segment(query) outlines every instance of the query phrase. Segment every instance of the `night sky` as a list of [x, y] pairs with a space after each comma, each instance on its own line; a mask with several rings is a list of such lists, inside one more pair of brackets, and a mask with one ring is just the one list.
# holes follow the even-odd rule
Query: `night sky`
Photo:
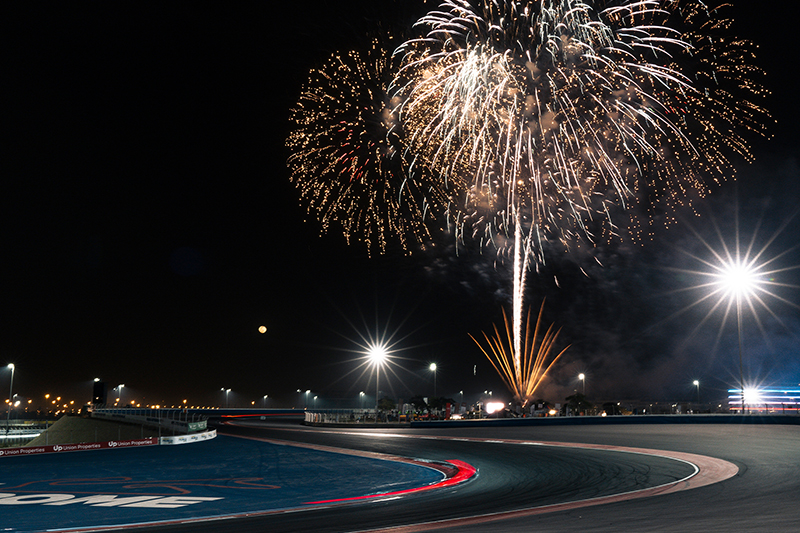
[[[396, 375], [381, 376], [381, 393], [403, 398], [434, 393], [429, 363], [437, 362], [436, 394], [475, 400], [485, 389], [510, 400], [494, 370], [469, 337], [490, 329], [508, 305], [509, 273], [486, 255], [454, 253], [451, 236], [443, 236], [434, 251], [369, 257], [362, 245], [347, 246], [341, 234], [319, 235], [319, 223], [300, 206], [286, 166], [288, 115], [310, 70], [336, 51], [365, 46], [369, 33], [407, 27], [427, 9], [420, 1], [284, 2], [278, 12], [272, 3], [79, 2], [4, 6], [5, 107], [0, 238], [0, 364], [15, 363], [14, 392], [41, 404], [45, 392], [87, 401], [95, 376], [112, 386], [125, 383], [125, 395], [144, 403], [222, 404], [228, 387], [231, 405], [247, 405], [267, 394], [273, 406], [301, 406], [296, 389], [311, 390], [323, 407], [375, 391], [374, 372], [356, 368], [365, 336], [392, 337]], [[562, 327], [559, 346], [571, 345], [541, 395], [557, 403], [578, 387], [575, 375], [586, 372], [586, 394], [593, 400], [683, 400], [695, 398], [692, 380], [700, 379], [704, 396], [718, 398], [739, 381], [735, 319], [722, 328], [721, 309], [703, 321], [714, 302], [707, 301], [673, 317], [705, 292], [679, 290], [699, 283], [699, 277], [676, 269], [705, 269], [683, 251], [709, 258], [697, 235], [720, 249], [715, 223], [729, 246], [733, 241], [737, 206], [741, 240], [761, 248], [788, 221], [764, 254], [776, 269], [800, 265], [800, 217], [790, 218], [800, 204], [799, 117], [794, 84], [795, 29], [788, 0], [757, 8], [750, 2], [737, 2], [735, 30], [760, 44], [758, 64], [767, 71], [768, 107], [776, 119], [769, 142], [753, 137], [755, 164], [737, 163], [738, 177], [721, 185], [692, 211], [679, 212], [679, 223], [644, 245], [613, 244], [594, 251], [602, 267], [590, 255], [554, 253], [540, 273], [530, 275], [527, 299], [535, 309], [546, 296], [545, 319]], [[745, 374], [762, 384], [800, 384], [800, 274], [792, 269], [773, 275], [774, 281], [795, 286], [770, 289], [782, 299], [764, 298], [775, 316], [759, 308], [760, 326], [748, 310], [744, 316]], [[8, 387], [9, 371], [1, 368], [0, 391]]]

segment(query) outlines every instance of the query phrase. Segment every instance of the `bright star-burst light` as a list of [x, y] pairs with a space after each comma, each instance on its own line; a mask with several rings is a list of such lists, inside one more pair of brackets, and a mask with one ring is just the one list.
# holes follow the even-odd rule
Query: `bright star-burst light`
[[369, 359], [373, 365], [378, 366], [383, 364], [387, 357], [387, 349], [385, 345], [381, 343], [379, 343], [369, 347], [368, 354]]
[[688, 307], [693, 307], [705, 301], [718, 299], [699, 326], [720, 308], [724, 308], [724, 316], [723, 325], [736, 305], [740, 304], [750, 311], [762, 332], [766, 335], [759, 311], [766, 312], [786, 327], [786, 325], [770, 306], [770, 300], [777, 300], [800, 310], [799, 305], [778, 292], [782, 289], [796, 289], [800, 286], [780, 281], [777, 276], [798, 269], [800, 265], [782, 266], [780, 260], [799, 247], [799, 245], [771, 254], [774, 242], [797, 213], [795, 213], [769, 238], [759, 248], [756, 244], [758, 240], [758, 225], [754, 231], [749, 242], [742, 242], [738, 226], [738, 214], [733, 242], [724, 236], [716, 221], [712, 217], [712, 222], [720, 245], [714, 246], [689, 225], [695, 236], [708, 252], [708, 257], [701, 257], [683, 249], [679, 250], [705, 267], [701, 270], [673, 269], [686, 273], [696, 275], [701, 282], [682, 290], [701, 290], [706, 293]]
[[346, 333], [346, 328], [336, 328], [331, 331], [347, 342], [347, 347], [326, 346], [327, 350], [346, 353], [348, 357], [335, 361], [337, 365], [346, 365], [351, 367], [340, 376], [330, 380], [328, 386], [333, 386], [343, 382], [349, 383], [348, 387], [374, 391], [380, 379], [380, 387], [384, 392], [388, 391], [392, 395], [397, 395], [395, 389], [399, 385], [404, 394], [412, 394], [411, 390], [407, 384], [405, 378], [413, 380], [419, 378], [404, 366], [405, 362], [414, 360], [404, 354], [418, 346], [410, 343], [410, 337], [416, 330], [408, 331], [404, 328], [408, 316], [398, 321], [389, 316], [381, 319], [376, 313], [374, 321], [359, 311], [360, 320], [353, 321], [343, 311], [337, 311], [350, 327], [351, 333]]
[[[678, 273], [695, 277], [698, 283], [680, 289], [674, 292], [694, 292], [699, 294], [695, 300], [666, 319], [670, 320], [704, 303], [714, 302], [686, 339], [692, 339], [697, 333], [713, 316], [723, 314], [712, 352], [716, 353], [728, 320], [735, 321], [740, 337], [740, 360], [742, 349], [742, 322], [744, 318], [753, 319], [766, 343], [771, 344], [764, 319], [770, 317], [792, 335], [796, 336], [777, 310], [780, 305], [784, 304], [796, 309], [800, 308], [790, 291], [800, 289], [800, 285], [783, 280], [792, 271], [800, 269], [800, 264], [789, 264], [791, 255], [799, 248], [799, 244], [780, 250], [777, 240], [800, 211], [796, 211], [783, 222], [769, 238], [761, 238], [761, 220], [754, 228], [748, 240], [740, 233], [738, 207], [737, 203], [734, 219], [734, 229], [731, 233], [725, 234], [714, 217], [710, 218], [718, 243], [711, 242], [692, 226], [687, 225], [705, 253], [694, 253], [681, 246], [677, 250], [696, 263], [699, 268], [667, 268]], [[741, 359], [736, 379], [745, 390], [745, 404], [749, 403], [746, 392], [754, 383], [753, 378], [745, 379]]]
[[758, 270], [750, 264], [745, 263], [740, 260], [736, 260], [731, 262], [726, 262], [721, 265], [720, 270], [716, 275], [718, 279], [718, 284], [723, 293], [730, 298], [747, 298], [754, 297], [761, 286], [762, 279], [760, 278]]
[[371, 386], [372, 377], [370, 374], [374, 375], [377, 381], [380, 370], [387, 376], [387, 386], [392, 389], [389, 379], [390, 376], [402, 382], [402, 378], [397, 371], [404, 370], [399, 361], [406, 359], [398, 354], [405, 348], [399, 347], [403, 340], [385, 332], [376, 335], [370, 332], [366, 334], [358, 333], [359, 339], [349, 339], [356, 347], [353, 351], [357, 356], [350, 361], [359, 361], [358, 365], [343, 376], [332, 383], [334, 383], [358, 373], [353, 383], [359, 382], [366, 376], [368, 381], [367, 386]]
[[759, 389], [749, 388], [744, 388], [744, 400], [746, 405], [753, 405], [761, 403], [761, 395]]

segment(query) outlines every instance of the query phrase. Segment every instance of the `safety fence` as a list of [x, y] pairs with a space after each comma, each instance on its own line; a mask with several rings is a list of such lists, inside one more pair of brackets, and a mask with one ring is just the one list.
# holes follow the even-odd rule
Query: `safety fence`
[[46, 430], [48, 426], [53, 424], [53, 421], [11, 421], [13, 422], [2, 421], [0, 424], [0, 448], [19, 446], [31, 441]]
[[127, 408], [93, 408], [90, 415], [95, 418], [131, 423], [168, 430], [173, 433], [182, 433], [187, 434], [207, 430], [207, 416], [195, 413], [182, 409], [149, 409]]
[[305, 412], [305, 423], [310, 424], [355, 424], [394, 423], [405, 421], [405, 417], [394, 412], [377, 412], [377, 418], [375, 409], [337, 409], [335, 410], [318, 410]]

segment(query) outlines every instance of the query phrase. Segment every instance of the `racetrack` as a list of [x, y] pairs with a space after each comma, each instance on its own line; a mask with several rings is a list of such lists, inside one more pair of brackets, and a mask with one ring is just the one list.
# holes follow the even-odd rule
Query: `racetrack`
[[[257, 427], [227, 426], [225, 433], [303, 442], [431, 460], [462, 460], [478, 468], [478, 476], [466, 484], [425, 494], [299, 512], [149, 529], [163, 531], [365, 531], [391, 528], [395, 531], [590, 531], [605, 532], [632, 531], [793, 531], [800, 521], [796, 498], [800, 491], [800, 431], [797, 426], [721, 425], [634, 425], [428, 429], [342, 431], [270, 424]], [[692, 472], [692, 466], [672, 459], [597, 449], [570, 448], [503, 442], [499, 441], [541, 441], [645, 448], [703, 455], [723, 459], [739, 467], [735, 477], [708, 486], [654, 496], [572, 508], [544, 507], [565, 502], [576, 502], [652, 487], [680, 479]]]

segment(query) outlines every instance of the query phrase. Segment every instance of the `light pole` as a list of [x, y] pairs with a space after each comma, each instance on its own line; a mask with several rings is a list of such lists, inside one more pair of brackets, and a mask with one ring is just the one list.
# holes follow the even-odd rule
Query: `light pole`
[[231, 390], [230, 388], [226, 389], [224, 387], [219, 390], [225, 392], [225, 407], [228, 408], [228, 396]]
[[379, 344], [371, 347], [369, 351], [369, 357], [375, 367], [376, 375], [376, 394], [375, 415], [376, 423], [378, 418], [379, 396], [379, 373], [380, 367], [383, 363], [387, 355], [385, 345]]
[[119, 404], [121, 404], [122, 393], [122, 389], [126, 386], [123, 384], [119, 384], [117, 388], [118, 395], [117, 402]]
[[741, 409], [741, 414], [745, 414], [746, 403], [745, 402], [745, 382], [743, 376], [743, 353], [742, 330], [741, 298], [741, 291], [737, 291], [736, 295], [737, 317], [738, 347], [739, 358], [740, 376], [741, 398], [742, 402]]
[[582, 394], [585, 398], [585, 377], [586, 377], [584, 373], [580, 373], [577, 378], [581, 381], [582, 385]]
[[268, 396], [269, 395], [264, 395], [262, 399], [263, 401], [263, 406], [266, 407]]
[[93, 380], [92, 391], [90, 404], [94, 406], [96, 406], [95, 401], [95, 397], [100, 395], [95, 394], [100, 391], [98, 391], [98, 385], [96, 385], [100, 382], [100, 378], [94, 378]]
[[13, 398], [13, 384], [15, 369], [15, 364], [8, 364], [7, 366], [11, 371], [10, 387], [9, 398], [9, 403], [7, 415], [6, 434], [9, 432], [10, 416], [12, 406]]
[[364, 406], [364, 404], [363, 406], [364, 400], [365, 392], [361, 391], [359, 394], [360, 400], [360, 407], [363, 411]]
[[699, 411], [700, 397], [700, 384], [699, 380], [694, 380], [693, 383], [694, 387], [695, 385], [697, 389], [697, 397], [698, 409]]
[[738, 347], [740, 378], [741, 406], [741, 414], [745, 414], [746, 405], [745, 396], [745, 383], [743, 371], [742, 312], [742, 298], [751, 295], [760, 283], [756, 270], [752, 265], [742, 261], [739, 257], [737, 240], [737, 258], [724, 264], [718, 277], [721, 285], [727, 296], [735, 298], [737, 313]]
[[429, 367], [429, 370], [433, 373], [434, 379], [434, 392], [433, 397], [436, 398], [437, 393], [436, 389], [437, 389], [436, 385], [437, 371], [437, 364], [435, 363], [431, 363]]

